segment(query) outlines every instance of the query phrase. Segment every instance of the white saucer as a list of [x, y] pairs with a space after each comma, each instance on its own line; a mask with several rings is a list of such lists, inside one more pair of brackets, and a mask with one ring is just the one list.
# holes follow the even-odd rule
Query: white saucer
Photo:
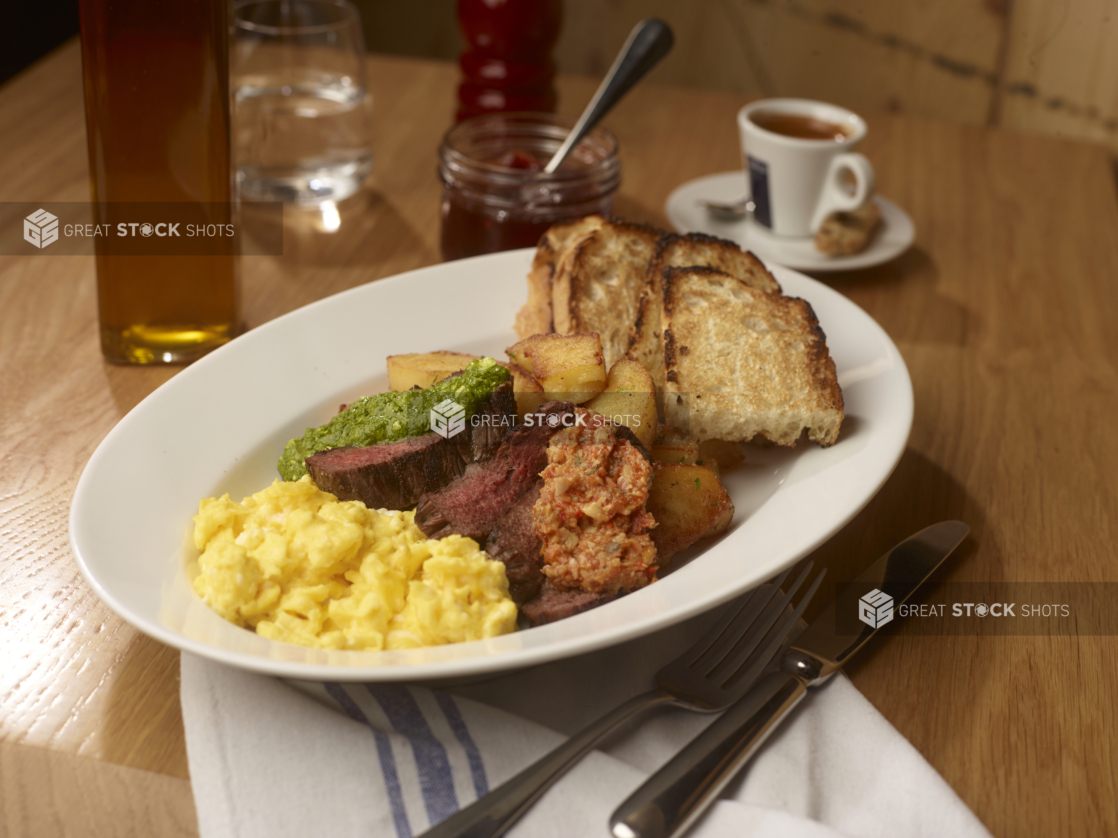
[[729, 202], [737, 201], [746, 192], [746, 180], [742, 171], [733, 171], [708, 176], [691, 181], [679, 187], [670, 195], [666, 205], [666, 213], [672, 225], [680, 232], [700, 232], [735, 241], [744, 249], [751, 251], [763, 260], [794, 269], [815, 272], [851, 270], [873, 266], [889, 261], [904, 252], [914, 241], [915, 229], [911, 218], [895, 204], [879, 196], [874, 198], [882, 212], [882, 225], [864, 252], [846, 256], [828, 256], [815, 250], [812, 238], [792, 239], [775, 236], [749, 219], [726, 221], [715, 219], [697, 202], [701, 199]]

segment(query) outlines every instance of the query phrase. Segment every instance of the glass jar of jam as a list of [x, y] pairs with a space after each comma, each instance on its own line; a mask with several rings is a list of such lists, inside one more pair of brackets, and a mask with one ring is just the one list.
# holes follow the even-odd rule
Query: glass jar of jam
[[459, 123], [446, 134], [439, 151], [439, 175], [443, 185], [441, 208], [441, 254], [445, 261], [476, 255], [533, 246], [553, 223], [596, 213], [609, 214], [621, 177], [616, 137], [598, 126], [574, 149], [557, 172], [545, 175], [543, 169], [573, 127], [573, 121], [549, 113], [485, 114]]

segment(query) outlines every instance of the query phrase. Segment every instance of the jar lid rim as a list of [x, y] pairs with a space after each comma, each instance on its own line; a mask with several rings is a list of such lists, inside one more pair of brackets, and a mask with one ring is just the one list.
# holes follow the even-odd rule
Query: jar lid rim
[[[601, 125], [596, 127], [580, 142], [578, 149], [588, 143], [602, 150], [601, 156], [586, 167], [561, 169], [551, 174], [523, 169], [515, 169], [472, 157], [459, 147], [468, 138], [480, 134], [485, 139], [485, 130], [492, 127], [492, 140], [502, 139], [501, 127], [513, 129], [509, 133], [509, 148], [524, 147], [531, 139], [552, 141], [557, 149], [573, 126], [573, 121], [559, 115], [524, 112], [488, 114], [467, 119], [448, 130], [439, 149], [440, 169], [446, 168], [484, 178], [501, 185], [521, 186], [533, 181], [566, 183], [580, 180], [597, 178], [619, 166], [618, 151], [619, 145], [615, 136]], [[514, 138], [522, 136], [517, 130], [534, 128], [546, 129], [533, 136], [526, 133], [519, 145]]]

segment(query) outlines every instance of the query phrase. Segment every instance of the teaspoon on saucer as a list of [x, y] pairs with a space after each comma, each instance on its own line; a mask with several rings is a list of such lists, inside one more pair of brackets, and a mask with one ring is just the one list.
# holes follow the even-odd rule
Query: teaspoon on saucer
[[721, 202], [698, 198], [697, 203], [706, 209], [713, 218], [725, 221], [735, 221], [744, 218], [753, 211], [755, 205], [748, 197], [742, 197], [736, 201], [730, 202]]

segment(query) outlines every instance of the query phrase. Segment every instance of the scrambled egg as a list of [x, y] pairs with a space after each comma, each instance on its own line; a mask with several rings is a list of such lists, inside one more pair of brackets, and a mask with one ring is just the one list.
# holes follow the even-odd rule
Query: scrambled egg
[[225, 496], [202, 500], [195, 520], [195, 544], [202, 553], [193, 589], [223, 618], [272, 639], [311, 647], [341, 649], [402, 649], [487, 638], [507, 633], [515, 629], [517, 609], [509, 597], [504, 564], [489, 559], [473, 540], [456, 535], [430, 541], [414, 524], [414, 513], [369, 509], [359, 501], [342, 502], [317, 488], [309, 476], [295, 482], [275, 481], [272, 486], [238, 503]]

